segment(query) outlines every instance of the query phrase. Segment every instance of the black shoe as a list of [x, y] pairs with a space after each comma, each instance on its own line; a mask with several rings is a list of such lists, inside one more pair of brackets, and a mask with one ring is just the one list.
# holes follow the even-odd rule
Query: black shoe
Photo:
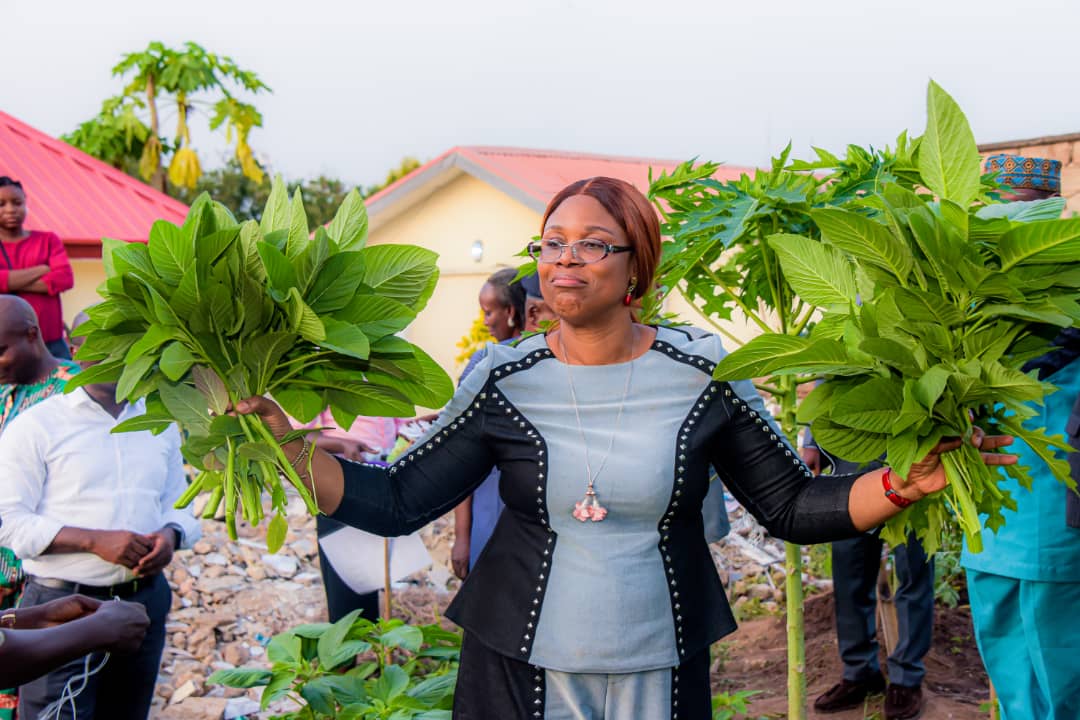
[[885, 720], [912, 720], [921, 716], [924, 701], [920, 686], [905, 686], [894, 684], [890, 684], [887, 690], [884, 706], [884, 714]]
[[814, 710], [823, 713], [834, 713], [854, 708], [862, 705], [868, 695], [879, 694], [885, 690], [886, 686], [885, 679], [878, 674], [862, 681], [851, 681], [844, 679], [817, 698], [814, 703]]

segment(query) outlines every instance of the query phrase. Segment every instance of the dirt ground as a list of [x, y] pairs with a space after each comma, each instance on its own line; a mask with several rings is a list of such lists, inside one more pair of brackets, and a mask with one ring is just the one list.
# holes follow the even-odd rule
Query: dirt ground
[[[786, 718], [786, 628], [784, 615], [773, 615], [743, 622], [735, 633], [714, 646], [712, 676], [713, 692], [758, 691], [752, 702], [753, 717]], [[979, 704], [988, 701], [988, 681], [975, 645], [969, 611], [962, 606], [955, 609], [939, 607], [936, 614], [932, 649], [926, 658], [927, 674], [923, 690], [928, 701], [922, 717], [926, 720], [983, 720], [988, 714], [979, 711]], [[841, 667], [837, 649], [832, 593], [825, 593], [808, 598], [805, 613], [807, 679], [810, 702], [841, 679]], [[883, 696], [870, 698], [865, 707], [842, 713], [824, 715], [811, 712], [810, 717], [837, 720], [881, 719]], [[885, 668], [885, 657], [882, 653], [881, 664]]]

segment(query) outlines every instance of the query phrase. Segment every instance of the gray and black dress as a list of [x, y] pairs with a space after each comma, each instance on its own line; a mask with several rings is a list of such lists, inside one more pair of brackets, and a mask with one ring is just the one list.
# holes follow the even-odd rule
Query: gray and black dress
[[[512, 347], [489, 345], [487, 356], [462, 385], [431, 431], [389, 470], [344, 462], [345, 495], [333, 518], [371, 532], [392, 536], [412, 532], [453, 508], [482, 482], [494, 465], [501, 470], [500, 493], [506, 505], [491, 538], [446, 614], [466, 630], [454, 714], [457, 719], [668, 718], [688, 720], [709, 719], [708, 646], [736, 626], [704, 537], [701, 508], [708, 486], [710, 464], [734, 495], [775, 536], [803, 544], [824, 542], [857, 534], [847, 509], [853, 477], [814, 478], [765, 413], [751, 384], [713, 381], [711, 372], [724, 353], [718, 337], [692, 329], [659, 328], [650, 350], [636, 358], [615, 442], [594, 487], [609, 516], [601, 522], [580, 522], [571, 516], [587, 485], [585, 453], [574, 410], [566, 366], [553, 355], [542, 336], [533, 336]], [[622, 364], [571, 367], [585, 440], [594, 469], [607, 449], [623, 397], [629, 366]]]

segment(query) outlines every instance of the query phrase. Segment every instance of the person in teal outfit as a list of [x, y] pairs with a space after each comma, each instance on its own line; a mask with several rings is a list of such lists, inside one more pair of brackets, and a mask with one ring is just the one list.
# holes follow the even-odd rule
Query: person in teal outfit
[[[1005, 511], [1006, 524], [995, 533], [983, 532], [984, 550], [976, 555], [964, 549], [961, 565], [965, 566], [976, 639], [988, 674], [998, 694], [1003, 720], [1077, 720], [1080, 716], [1080, 589], [1080, 528], [1068, 526], [1065, 515], [1068, 491], [1029, 447], [1018, 441], [1010, 450], [1019, 456], [1019, 464], [1032, 468], [1033, 482], [1029, 491], [1010, 478], [1004, 484], [1017, 502], [1016, 512]], [[1058, 388], [1025, 424], [1029, 429], [1045, 428], [1060, 435], [1070, 425], [1070, 414], [1080, 393], [1080, 332], [1069, 328], [1056, 338], [1057, 349], [1030, 364], [1025, 370], [1038, 370], [1040, 377]], [[1037, 199], [1057, 194], [1060, 189], [1060, 162], [998, 155], [989, 159], [987, 170], [1003, 172], [998, 178], [1018, 190], [1016, 199]]]

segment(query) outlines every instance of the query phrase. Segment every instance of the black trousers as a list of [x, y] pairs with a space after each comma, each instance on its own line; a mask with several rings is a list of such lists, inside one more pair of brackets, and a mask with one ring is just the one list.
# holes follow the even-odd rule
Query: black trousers
[[[865, 534], [855, 538], [832, 543], [832, 560], [838, 644], [843, 666], [843, 678], [854, 682], [863, 681], [880, 673], [876, 627], [876, 588], [883, 542], [875, 535]], [[889, 682], [906, 686], [920, 686], [925, 674], [923, 659], [931, 647], [934, 609], [934, 566], [932, 558], [928, 559], [920, 543], [912, 536], [907, 544], [892, 549], [898, 582], [894, 597], [898, 627], [898, 641], [888, 660]]]
[[[380, 613], [378, 591], [360, 594], [352, 590], [337, 573], [323, 552], [320, 546], [318, 551], [322, 578], [327, 601], [329, 618], [330, 622], [335, 622], [359, 607], [363, 609], [362, 617], [377, 623]], [[317, 518], [317, 534], [322, 536], [341, 527], [340, 523], [320, 514]]]
[[[171, 605], [172, 591], [164, 577], [159, 574], [152, 585], [123, 599], [144, 604], [151, 623], [142, 645], [135, 653], [128, 655], [112, 654], [102, 670], [88, 679], [85, 689], [74, 700], [76, 715], [72, 715], [71, 704], [66, 702], [59, 717], [66, 720], [146, 720], [150, 709], [166, 637], [165, 622]], [[35, 720], [43, 709], [60, 697], [70, 678], [83, 675], [85, 660], [81, 658], [19, 688], [19, 718], [27, 720]], [[71, 594], [65, 591], [44, 587], [31, 581], [27, 583], [21, 602], [23, 606], [40, 604]], [[95, 653], [90, 656], [90, 670], [101, 663], [104, 653]], [[77, 679], [73, 684], [75, 689], [82, 683]], [[49, 720], [58, 716], [50, 715]]]

